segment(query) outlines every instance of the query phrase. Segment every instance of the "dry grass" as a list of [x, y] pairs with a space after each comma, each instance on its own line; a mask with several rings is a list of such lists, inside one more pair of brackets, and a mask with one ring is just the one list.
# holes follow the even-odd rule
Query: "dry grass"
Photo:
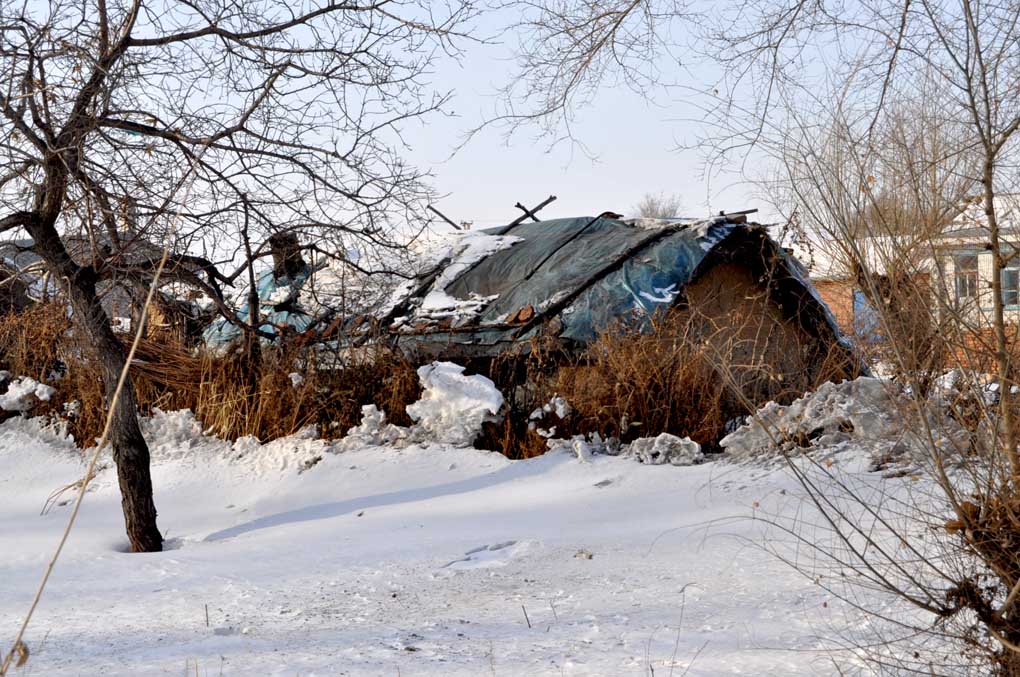
[[0, 316], [0, 358], [5, 368], [18, 375], [29, 376], [38, 380], [48, 380], [50, 373], [59, 367], [59, 347], [67, 343], [70, 321], [65, 307], [59, 304], [41, 304], [32, 306], [20, 313]]
[[[685, 308], [656, 317], [650, 334], [621, 325], [603, 333], [581, 354], [567, 353], [555, 338], [542, 336], [496, 359], [468, 367], [493, 379], [507, 400], [507, 413], [501, 424], [487, 424], [477, 444], [518, 460], [544, 454], [547, 441], [537, 433], [529, 415], [556, 394], [566, 398], [574, 411], [567, 419], [538, 421], [538, 427], [557, 426], [556, 437], [596, 432], [625, 441], [666, 432], [691, 438], [711, 449], [722, 436], [727, 422], [769, 399], [792, 399], [817, 383], [772, 373], [769, 360], [743, 344], [757, 339], [762, 331], [756, 325], [753, 339]], [[363, 404], [376, 404], [397, 425], [411, 424], [404, 407], [418, 398], [421, 390], [412, 360], [385, 349], [367, 349], [360, 355], [342, 355], [319, 348], [287, 344], [263, 347], [255, 358], [239, 348], [224, 355], [190, 349], [171, 341], [142, 341], [131, 369], [142, 411], [191, 409], [209, 432], [230, 440], [249, 435], [266, 442], [314, 425], [323, 438], [337, 438], [359, 423]], [[56, 304], [35, 307], [20, 315], [0, 318], [0, 361], [8, 371], [53, 383], [58, 394], [39, 411], [67, 419], [69, 430], [81, 446], [90, 446], [103, 426], [104, 399], [98, 370], [87, 360], [64, 309]], [[64, 413], [64, 403], [78, 402], [74, 415]], [[64, 374], [55, 382], [48, 376], [56, 371]]]
[[[250, 435], [264, 441], [292, 434], [312, 424], [326, 438], [338, 437], [360, 422], [362, 404], [376, 404], [397, 424], [409, 424], [404, 407], [417, 399], [421, 391], [413, 365], [400, 355], [378, 350], [365, 359], [340, 360], [336, 354], [288, 345], [265, 347], [255, 360], [239, 350], [221, 356], [205, 351], [194, 352], [179, 344], [142, 341], [131, 369], [142, 411], [191, 409], [209, 432], [231, 440]], [[87, 360], [64, 308], [57, 304], [39, 305], [24, 313], [0, 318], [0, 364], [15, 375], [27, 375], [55, 386], [56, 395], [36, 411], [42, 414], [53, 414], [65, 419], [70, 433], [81, 447], [90, 446], [102, 430], [105, 406], [99, 371]], [[77, 401], [74, 414], [66, 414], [63, 405]], [[56, 381], [50, 377], [53, 373], [63, 374]]]
[[405, 407], [419, 397], [421, 391], [413, 365], [401, 356], [390, 353], [378, 353], [368, 360], [359, 360], [322, 369], [321, 362], [332, 358], [315, 350], [282, 347], [263, 348], [261, 359], [253, 369], [243, 352], [220, 357], [203, 354], [198, 358], [201, 370], [191, 401], [177, 408], [191, 408], [213, 433], [229, 439], [250, 435], [262, 440], [273, 439], [294, 433], [313, 424], [321, 436], [329, 438], [339, 437], [361, 421], [361, 406], [371, 403], [383, 410], [394, 424], [409, 424]]
[[547, 388], [565, 397], [574, 410], [572, 427], [626, 440], [667, 432], [690, 437], [702, 444], [713, 444], [720, 438], [726, 421], [737, 413], [728, 407], [726, 387], [714, 368], [706, 346], [689, 340], [677, 323], [665, 322], [649, 335], [626, 331], [603, 333], [580, 364], [563, 366], [552, 377]]
[[488, 426], [477, 446], [498, 450], [511, 458], [527, 458], [545, 453], [546, 443], [531, 424], [530, 414], [559, 394], [574, 410], [564, 421], [550, 415], [537, 422], [537, 427], [548, 429], [555, 424], [557, 437], [598, 432], [604, 439], [614, 437], [624, 441], [665, 433], [689, 437], [711, 450], [715, 448], [730, 420], [750, 413], [769, 400], [789, 402], [826, 380], [856, 376], [845, 350], [838, 346], [817, 345], [805, 352], [783, 340], [789, 333], [789, 324], [779, 333], [776, 325], [787, 321], [758, 312], [750, 305], [723, 318], [707, 316], [691, 306], [680, 307], [652, 318], [651, 331], [644, 332], [623, 322], [601, 333], [583, 353], [570, 355], [548, 338], [539, 338], [519, 353], [506, 355], [481, 370], [494, 380], [507, 399], [508, 413], [501, 425]]
[[[535, 428], [556, 429], [556, 438], [596, 432], [605, 438], [615, 437], [625, 441], [666, 432], [690, 437], [710, 446], [720, 439], [727, 417], [724, 381], [712, 368], [704, 347], [684, 339], [676, 314], [669, 315], [670, 321], [658, 322], [651, 333], [641, 333], [622, 324], [604, 333], [583, 353], [567, 353], [554, 341], [544, 336], [475, 370], [488, 374], [506, 398], [507, 412], [501, 424], [487, 424], [475, 446], [496, 450], [513, 459], [531, 458], [545, 453], [548, 444]], [[530, 415], [558, 395], [571, 405], [572, 412], [564, 421], [551, 414], [534, 421]]]

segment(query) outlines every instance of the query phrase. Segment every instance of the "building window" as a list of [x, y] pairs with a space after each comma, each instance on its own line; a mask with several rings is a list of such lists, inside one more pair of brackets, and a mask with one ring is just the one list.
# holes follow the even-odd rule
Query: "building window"
[[957, 254], [954, 258], [955, 281], [956, 297], [960, 300], [977, 298], [978, 292], [978, 258], [977, 254], [967, 253], [969, 254]]
[[870, 344], [880, 343], [882, 339], [880, 332], [880, 318], [862, 290], [854, 289], [853, 294], [853, 330], [857, 339]]
[[1015, 306], [1020, 305], [1020, 266], [1016, 263], [1010, 263], [1007, 267], [1002, 270], [1001, 278], [1002, 280], [1002, 300], [1004, 305], [1009, 306]]

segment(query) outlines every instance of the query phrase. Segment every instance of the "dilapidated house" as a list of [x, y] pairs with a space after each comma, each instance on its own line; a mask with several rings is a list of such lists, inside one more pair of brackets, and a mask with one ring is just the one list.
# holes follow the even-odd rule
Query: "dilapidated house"
[[[731, 377], [766, 385], [765, 395], [795, 376], [812, 382], [849, 375], [857, 366], [850, 347], [798, 261], [772, 240], [764, 226], [748, 223], [744, 214], [721, 215], [707, 220], [624, 220], [605, 213], [596, 217], [562, 218], [452, 235], [410, 279], [399, 281], [365, 313], [345, 314], [309, 305], [305, 293], [323, 271], [310, 263], [295, 271], [266, 271], [258, 281], [262, 329], [311, 341], [335, 343], [339, 349], [383, 342], [419, 359], [445, 359], [479, 365], [511, 352], [527, 352], [536, 336], [557, 342], [566, 354], [578, 355], [602, 332], [622, 330], [650, 331], [666, 312], [689, 314], [695, 322], [695, 335], [684, 339], [710, 342]], [[236, 338], [241, 331], [222, 321], [211, 326], [206, 339], [214, 343]], [[247, 310], [239, 307], [238, 320], [245, 321]]]
[[734, 214], [703, 220], [621, 220], [611, 215], [543, 221], [461, 235], [461, 243], [381, 318], [395, 345], [431, 357], [469, 359], [493, 357], [538, 335], [555, 337], [566, 349], [580, 351], [600, 333], [625, 326], [651, 332], [657, 317], [668, 311], [691, 313], [700, 325], [699, 337], [718, 346], [718, 360], [734, 371], [764, 371], [776, 382], [814, 369], [808, 380], [850, 374], [856, 362], [831, 313], [811, 285], [801, 264], [770, 238], [765, 227], [747, 223], [745, 214]]

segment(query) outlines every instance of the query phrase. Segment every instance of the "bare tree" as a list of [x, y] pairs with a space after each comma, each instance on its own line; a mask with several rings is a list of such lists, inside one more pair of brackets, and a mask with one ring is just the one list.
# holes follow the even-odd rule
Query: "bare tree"
[[[1007, 195], [1016, 191], [1020, 145], [1020, 23], [1020, 4], [1014, 0], [939, 2], [933, 0], [851, 3], [822, 0], [736, 0], [714, 6], [691, 42], [723, 75], [695, 101], [718, 133], [702, 142], [718, 163], [766, 164], [768, 187], [789, 199], [779, 200], [799, 222], [833, 244], [870, 298], [883, 300], [876, 309], [891, 352], [913, 394], [912, 416], [942, 508], [952, 517], [937, 543], [950, 550], [925, 548], [926, 531], [910, 528], [895, 532], [912, 562], [908, 565], [869, 536], [853, 512], [881, 521], [883, 516], [859, 494], [849, 491], [850, 511], [832, 503], [835, 479], [798, 476], [807, 495], [844, 548], [829, 560], [893, 596], [929, 613], [934, 625], [990, 660], [1000, 674], [1020, 674], [1020, 570], [1015, 551], [1020, 500], [1015, 312], [1007, 308], [1003, 274], [1017, 259], [1016, 233], [1007, 221], [1014, 209]], [[530, 85], [539, 87], [537, 116], [541, 123], [563, 126], [571, 119], [557, 112], [594, 99], [603, 81], [634, 70], [622, 53], [648, 65], [656, 60], [655, 45], [668, 42], [669, 24], [688, 15], [691, 7], [655, 0], [620, 2], [548, 2], [534, 29], [545, 41], [525, 49], [521, 59]], [[927, 348], [907, 340], [913, 321], [899, 317], [903, 300], [916, 307], [960, 366], [988, 364], [995, 381], [994, 398], [972, 378], [966, 406], [954, 401], [948, 409], [954, 419], [976, 418], [971, 449], [941, 449], [932, 430], [946, 414], [920, 396], [918, 357]], [[951, 282], [940, 267], [940, 232], [972, 196], [980, 206], [981, 250], [989, 253], [987, 309], [975, 315], [961, 312], [944, 292]], [[940, 513], [929, 506], [906, 505], [903, 514], [924, 515], [929, 527], [938, 528]], [[929, 673], [933, 666], [908, 657], [895, 665]], [[626, 51], [637, 35], [648, 51]], [[911, 283], [924, 273], [935, 290]], [[953, 458], [963, 470], [950, 473], [947, 458]]]
[[501, 91], [499, 112], [485, 124], [502, 123], [510, 134], [523, 127], [538, 128], [553, 144], [567, 137], [583, 145], [583, 140], [573, 135], [572, 127], [578, 112], [596, 102], [599, 95], [611, 88], [627, 87], [639, 99], [657, 99], [657, 90], [676, 85], [671, 73], [685, 61], [680, 55], [685, 46], [674, 39], [680, 25], [695, 21], [699, 16], [694, 7], [696, 3], [684, 0], [506, 0], [502, 4], [510, 7], [520, 19], [511, 28], [517, 39], [517, 73]]
[[668, 194], [662, 192], [658, 193], [646, 193], [638, 202], [634, 208], [635, 215], [645, 218], [665, 219], [679, 216], [683, 203], [681, 196], [677, 194]]
[[[342, 258], [357, 248], [394, 246], [389, 229], [396, 220], [411, 220], [417, 201], [429, 194], [422, 174], [400, 159], [406, 126], [446, 103], [423, 80], [435, 55], [454, 52], [452, 41], [476, 11], [470, 0], [437, 7], [428, 2], [314, 2], [299, 4], [276, 0], [254, 4], [220, 0], [179, 3], [139, 0], [56, 1], [48, 3], [4, 3], [0, 9], [0, 61], [4, 78], [0, 102], [0, 232], [24, 231], [71, 304], [75, 319], [101, 365], [109, 405], [115, 407], [111, 440], [118, 471], [128, 538], [135, 552], [161, 549], [149, 470], [149, 452], [138, 425], [135, 392], [129, 380], [116, 403], [112, 396], [126, 356], [97, 294], [97, 285], [111, 279], [144, 284], [151, 278], [161, 247], [171, 249], [167, 276], [197, 286], [222, 303], [221, 287], [238, 276], [220, 273], [215, 262], [229, 261], [249, 240], [284, 231], [311, 234], [320, 248]], [[128, 213], [134, 227], [123, 228]]]
[[[722, 59], [735, 72], [762, 76], [746, 106], [733, 106], [720, 119], [719, 148], [731, 151], [753, 148], [775, 159], [780, 167], [777, 183], [791, 194], [787, 205], [836, 248], [855, 271], [858, 284], [873, 300], [890, 356], [913, 395], [910, 419], [924, 451], [924, 464], [938, 487], [934, 516], [931, 502], [903, 506], [905, 513], [937, 529], [941, 509], [946, 530], [957, 539], [939, 538], [940, 548], [921, 554], [924, 536], [909, 526], [894, 532], [917, 555], [908, 566], [887, 551], [864, 549], [843, 560], [854, 572], [899, 571], [876, 587], [931, 614], [932, 627], [988, 659], [998, 674], [1016, 674], [1020, 663], [1020, 574], [1014, 549], [1020, 469], [1017, 445], [1016, 367], [1013, 343], [1017, 318], [1006, 309], [1002, 274], [1018, 251], [1003, 216], [1010, 211], [1004, 196], [1015, 183], [1020, 120], [1017, 2], [962, 2], [949, 5], [924, 1], [840, 7], [826, 3], [782, 3], [767, 1], [742, 3], [748, 23], [719, 35]], [[991, 253], [983, 301], [969, 312], [954, 303], [953, 279], [945, 270], [944, 228], [973, 197], [983, 207], [976, 248]], [[965, 396], [929, 401], [922, 362], [937, 349], [964, 373], [987, 368], [995, 375], [994, 398], [973, 375], [958, 386]], [[803, 486], [840, 538], [852, 540], [862, 534], [828, 498], [838, 486], [801, 477]], [[970, 424], [970, 447], [949, 449], [935, 441], [939, 427]], [[824, 85], [803, 68], [812, 57], [826, 64]], [[867, 499], [848, 490], [847, 501], [861, 510]], [[901, 665], [925, 671], [924, 662], [903, 658]], [[920, 327], [931, 327], [930, 340], [917, 342]], [[840, 54], [840, 59], [825, 63], [825, 53]], [[904, 307], [918, 311], [905, 322]]]

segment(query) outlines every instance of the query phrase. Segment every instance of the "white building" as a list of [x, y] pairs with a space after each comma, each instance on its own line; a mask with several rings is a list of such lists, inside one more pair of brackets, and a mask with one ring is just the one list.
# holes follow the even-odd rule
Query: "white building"
[[[933, 238], [920, 233], [862, 238], [853, 242], [816, 242], [810, 247], [795, 247], [796, 256], [808, 267], [812, 281], [834, 313], [846, 334], [865, 334], [874, 323], [874, 316], [849, 261], [863, 261], [871, 274], [883, 276], [895, 270], [932, 286], [932, 309], [942, 314], [959, 312], [978, 329], [989, 328], [994, 310], [992, 279], [994, 269], [990, 235], [981, 201], [972, 201], [965, 206], [943, 233]], [[1006, 268], [1001, 272], [1002, 296], [1008, 322], [1020, 326], [1020, 195], [1006, 195], [997, 200], [996, 210], [1000, 228], [1000, 248], [1006, 260]]]
[[[995, 302], [992, 285], [994, 265], [991, 238], [982, 203], [970, 203], [936, 242], [943, 298], [953, 307], [963, 311], [967, 317], [985, 326], [991, 319]], [[1002, 300], [1009, 321], [1020, 325], [1020, 229], [1020, 212], [1017, 195], [1008, 195], [997, 201], [996, 214], [1000, 229], [999, 241], [1001, 253], [1005, 260], [1005, 266], [1000, 275]]]

